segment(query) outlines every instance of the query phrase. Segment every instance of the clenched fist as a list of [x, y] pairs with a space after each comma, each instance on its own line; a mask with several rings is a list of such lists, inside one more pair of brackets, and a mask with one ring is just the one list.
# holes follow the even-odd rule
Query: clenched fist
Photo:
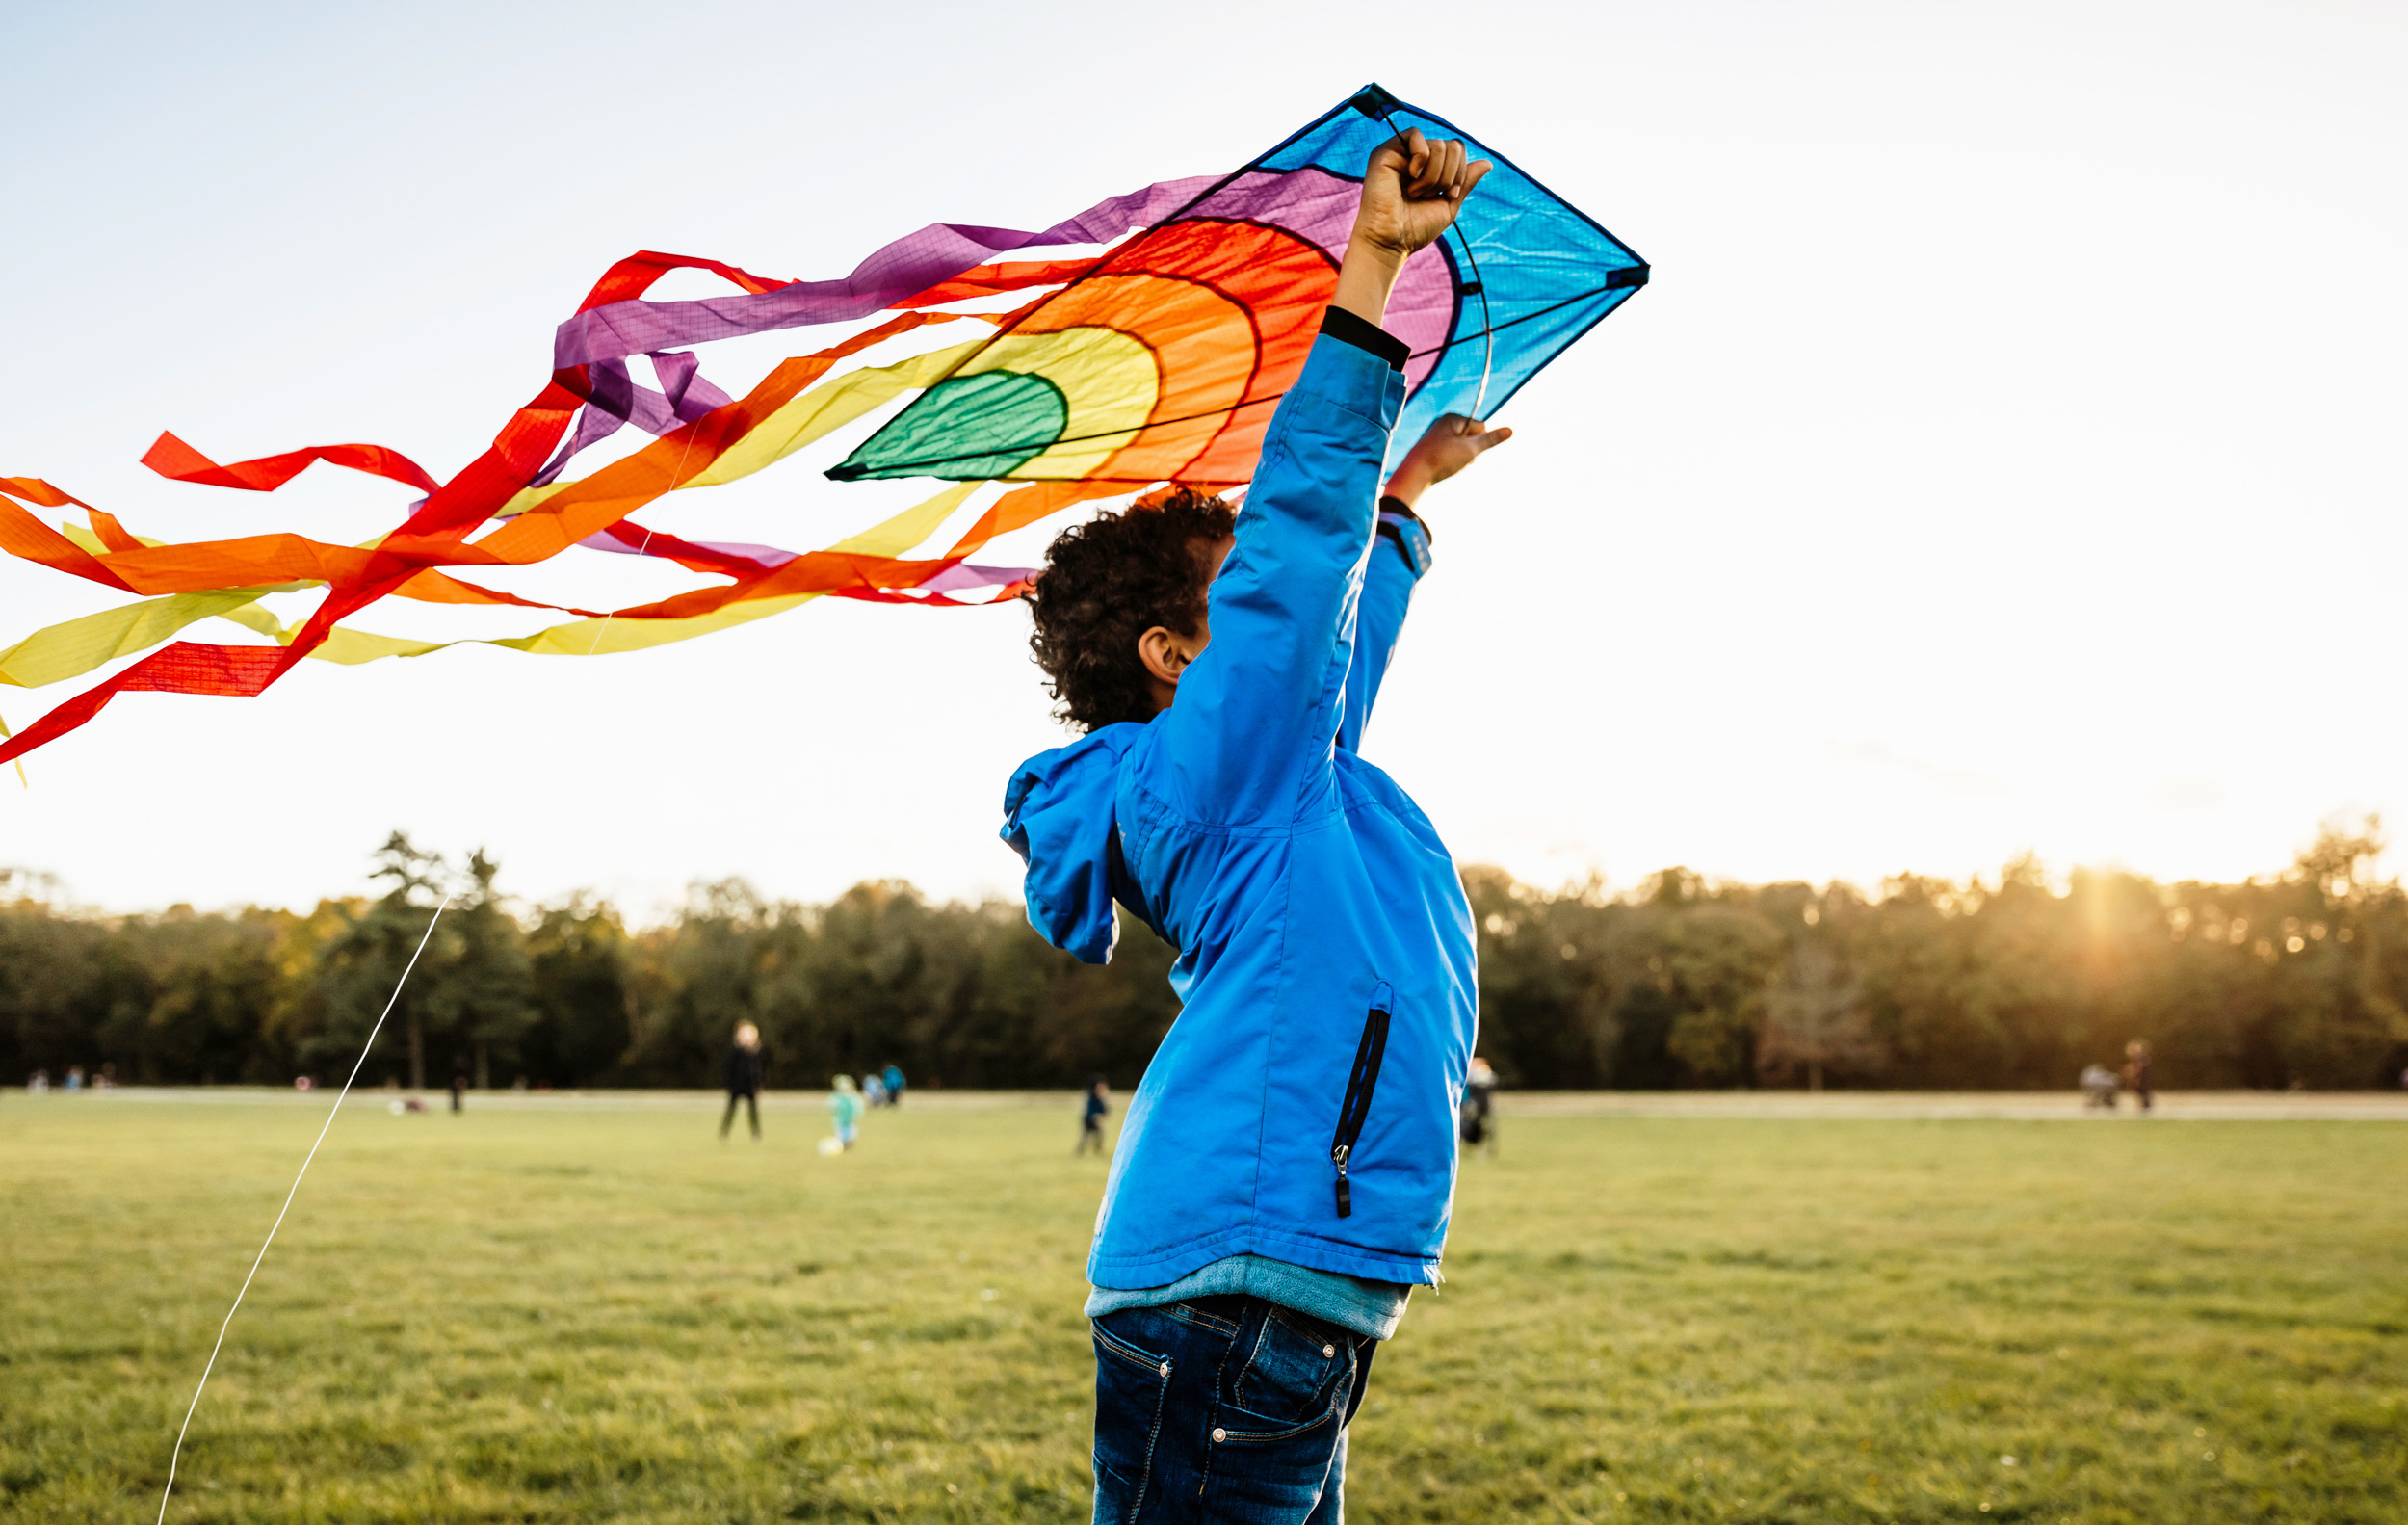
[[1454, 219], [1464, 200], [1492, 167], [1486, 159], [1467, 162], [1467, 151], [1461, 140], [1426, 141], [1418, 129], [1410, 129], [1374, 150], [1367, 167], [1353, 237], [1402, 257], [1435, 241]]

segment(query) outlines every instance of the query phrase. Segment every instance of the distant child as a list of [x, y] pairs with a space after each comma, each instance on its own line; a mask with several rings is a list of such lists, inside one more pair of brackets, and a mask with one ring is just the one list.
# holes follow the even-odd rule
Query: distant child
[[876, 1070], [865, 1074], [860, 1083], [861, 1090], [866, 1106], [872, 1110], [887, 1105], [889, 1098], [881, 1076]]
[[852, 1077], [844, 1073], [832, 1077], [832, 1088], [829, 1101], [835, 1139], [842, 1149], [851, 1149], [856, 1142], [859, 1122], [863, 1110], [863, 1101]]
[[1171, 978], [1184, 1008], [1147, 1067], [1122, 1124], [1087, 1268], [1098, 1381], [1093, 1459], [1096, 1520], [1339, 1520], [1347, 1436], [1379, 1342], [1396, 1333], [1412, 1285], [1436, 1280], [1455, 1176], [1456, 1110], [1477, 1019], [1474, 922], [1456, 867], [1423, 811], [1357, 749], [1430, 545], [1416, 500], [1510, 433], [1452, 415], [1433, 425], [1383, 486], [1380, 473], [1405, 392], [1409, 345], [1379, 327], [1405, 259], [1439, 237], [1489, 166], [1414, 131], [1374, 151], [1322, 331], [1269, 423], [1243, 512], [1182, 487], [1063, 532], [1033, 587], [1034, 652], [1080, 742], [1026, 761], [1007, 787], [1005, 838], [1024, 856], [1030, 922], [1054, 944], [1101, 964], [1117, 935], [1114, 902], [1179, 951]]
[[2124, 1087], [2133, 1092], [2142, 1113], [2147, 1114], [2153, 1110], [2154, 1091], [2153, 1083], [2153, 1052], [2147, 1040], [2135, 1038], [2127, 1044], [2126, 1063], [2121, 1076]]
[[723, 1061], [722, 1079], [728, 1101], [718, 1135], [723, 1141], [728, 1139], [740, 1101], [746, 1108], [751, 1136], [757, 1142], [762, 1136], [757, 1097], [765, 1082], [765, 1062], [757, 1026], [749, 1021], [738, 1023], [734, 1031], [731, 1045]]
[[1082, 1132], [1073, 1157], [1086, 1153], [1090, 1143], [1098, 1155], [1105, 1154], [1104, 1118], [1109, 1113], [1109, 1088], [1105, 1077], [1099, 1075], [1093, 1079], [1084, 1097]]
[[905, 1088], [905, 1076], [898, 1065], [890, 1062], [884, 1068], [881, 1077], [887, 1095], [887, 1105], [900, 1107]]

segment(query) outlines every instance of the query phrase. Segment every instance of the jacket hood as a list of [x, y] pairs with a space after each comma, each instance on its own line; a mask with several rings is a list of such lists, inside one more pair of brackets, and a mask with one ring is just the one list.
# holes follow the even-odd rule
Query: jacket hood
[[1016, 769], [1006, 790], [1003, 838], [1025, 861], [1024, 892], [1029, 921], [1050, 943], [1091, 964], [1108, 962], [1119, 930], [1112, 907], [1117, 898], [1141, 914], [1141, 904], [1119, 858], [1114, 807], [1121, 757], [1147, 730], [1140, 724], [1126, 723], [1102, 727], [1071, 745], [1037, 754]]

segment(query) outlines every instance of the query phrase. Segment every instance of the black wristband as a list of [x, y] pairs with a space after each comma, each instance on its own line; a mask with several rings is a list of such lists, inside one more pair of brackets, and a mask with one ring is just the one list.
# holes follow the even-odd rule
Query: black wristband
[[1409, 347], [1378, 326], [1346, 309], [1333, 306], [1326, 309], [1320, 332], [1357, 347], [1386, 361], [1393, 369], [1400, 372], [1411, 354]]
[[1380, 499], [1375, 534], [1393, 544], [1417, 578], [1428, 571], [1431, 564], [1430, 537], [1426, 525], [1401, 501], [1392, 496]]
[[1401, 499], [1392, 495], [1383, 495], [1378, 501], [1378, 511], [1383, 513], [1392, 513], [1412, 521], [1421, 528], [1425, 539], [1434, 541], [1434, 533], [1426, 520], [1421, 519], [1417, 513]]

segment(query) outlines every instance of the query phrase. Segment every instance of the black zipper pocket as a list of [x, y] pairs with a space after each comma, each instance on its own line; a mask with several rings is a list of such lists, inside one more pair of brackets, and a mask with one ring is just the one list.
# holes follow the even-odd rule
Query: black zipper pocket
[[1336, 1171], [1334, 1190], [1337, 1217], [1351, 1216], [1350, 1189], [1348, 1177], [1348, 1161], [1361, 1135], [1380, 1070], [1389, 1030], [1390, 1013], [1386, 1009], [1388, 989], [1384, 985], [1379, 991], [1380, 1004], [1370, 1009], [1345, 1093], [1330, 1154]]

